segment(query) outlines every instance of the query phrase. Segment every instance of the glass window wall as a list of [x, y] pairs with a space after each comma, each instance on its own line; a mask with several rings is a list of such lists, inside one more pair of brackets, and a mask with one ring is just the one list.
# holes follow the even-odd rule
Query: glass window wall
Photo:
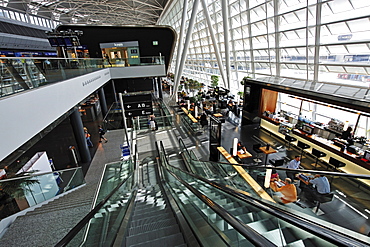
[[[217, 70], [222, 69], [230, 71], [232, 85], [237, 85], [242, 78], [247, 75], [253, 78], [260, 78], [268, 76], [276, 76], [300, 80], [308, 80], [318, 83], [347, 84], [356, 86], [367, 86], [363, 83], [370, 78], [370, 14], [370, 2], [361, 0], [338, 0], [332, 1], [306, 0], [237, 0], [229, 2], [228, 8], [229, 20], [229, 42], [224, 41], [224, 20], [222, 13], [220, 1], [206, 1], [208, 11], [211, 17], [212, 26], [208, 27], [204, 19], [204, 13], [201, 4], [199, 7], [189, 47], [194, 47], [198, 49], [189, 49], [189, 59], [193, 61], [192, 55], [202, 54], [201, 58], [197, 58], [197, 62], [204, 64], [215, 51], [210, 48], [212, 40], [209, 36], [209, 28], [214, 29], [216, 44], [222, 53], [226, 50], [224, 45], [229, 45], [231, 61], [230, 68], [218, 67], [211, 70], [205, 70], [202, 82], [208, 85], [211, 74], [221, 74]], [[169, 25], [179, 32], [181, 24], [183, 1], [174, 1], [161, 16], [158, 24]], [[195, 68], [185, 66], [183, 75], [194, 74]], [[187, 24], [190, 18], [193, 0], [189, 0], [188, 9]], [[173, 58], [172, 74], [174, 73], [176, 54]], [[224, 66], [227, 58], [222, 55]], [[220, 77], [220, 84], [225, 79]], [[184, 27], [186, 33], [188, 24]], [[361, 95], [361, 97], [368, 98], [368, 96]]]

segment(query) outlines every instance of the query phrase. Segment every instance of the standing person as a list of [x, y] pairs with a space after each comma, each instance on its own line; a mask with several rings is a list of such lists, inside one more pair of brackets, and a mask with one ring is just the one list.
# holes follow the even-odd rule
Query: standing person
[[101, 144], [102, 140], [104, 140], [106, 144], [108, 141], [105, 137], [104, 134], [105, 136], [105, 131], [102, 126], [103, 125], [99, 125], [99, 129], [98, 130], [100, 138], [100, 141], [99, 141]]
[[104, 57], [107, 61], [110, 66], [112, 67], [112, 63], [111, 62], [108, 54], [105, 54]]
[[200, 118], [200, 123], [203, 129], [205, 126], [208, 126], [208, 122], [206, 113], [203, 112]]
[[[295, 158], [288, 163], [287, 168], [292, 169], [299, 169], [301, 157], [299, 156], [295, 156]], [[292, 171], [286, 171], [286, 173], [287, 177], [291, 179], [291, 181], [294, 181], [296, 179], [295, 175], [296, 177], [296, 172]]]
[[87, 144], [88, 147], [91, 148], [93, 147], [93, 144], [90, 137], [92, 136], [90, 135], [87, 128], [86, 127], [82, 128], [84, 129], [84, 132]]
[[154, 115], [153, 117], [152, 115], [150, 118], [149, 124], [152, 131], [156, 130], [157, 129], [157, 125], [155, 119]]

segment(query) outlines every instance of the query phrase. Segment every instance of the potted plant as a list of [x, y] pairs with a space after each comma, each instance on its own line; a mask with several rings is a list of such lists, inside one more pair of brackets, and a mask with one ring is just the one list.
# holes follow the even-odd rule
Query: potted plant
[[211, 86], [213, 87], [217, 87], [218, 86], [219, 76], [213, 75], [211, 75]]

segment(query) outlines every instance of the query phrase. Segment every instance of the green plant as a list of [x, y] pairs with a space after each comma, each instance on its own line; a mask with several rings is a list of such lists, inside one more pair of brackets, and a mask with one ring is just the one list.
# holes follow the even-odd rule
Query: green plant
[[244, 92], [242, 91], [240, 91], [236, 94], [240, 96], [240, 99], [243, 99], [244, 97]]
[[247, 76], [243, 77], [243, 78], [240, 82], [240, 84], [244, 86], [245, 82], [245, 80], [253, 78], [249, 76]]
[[211, 86], [213, 87], [217, 87], [218, 85], [219, 77], [215, 75], [211, 75]]

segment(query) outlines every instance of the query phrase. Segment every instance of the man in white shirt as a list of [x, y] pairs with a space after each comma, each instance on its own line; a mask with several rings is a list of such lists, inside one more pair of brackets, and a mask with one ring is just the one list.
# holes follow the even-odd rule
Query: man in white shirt
[[[295, 156], [295, 158], [288, 163], [287, 168], [290, 169], [299, 169], [301, 157], [299, 156]], [[296, 172], [290, 171], [286, 171], [286, 173], [287, 177], [291, 179], [293, 181], [298, 178], [294, 177], [296, 176]]]

